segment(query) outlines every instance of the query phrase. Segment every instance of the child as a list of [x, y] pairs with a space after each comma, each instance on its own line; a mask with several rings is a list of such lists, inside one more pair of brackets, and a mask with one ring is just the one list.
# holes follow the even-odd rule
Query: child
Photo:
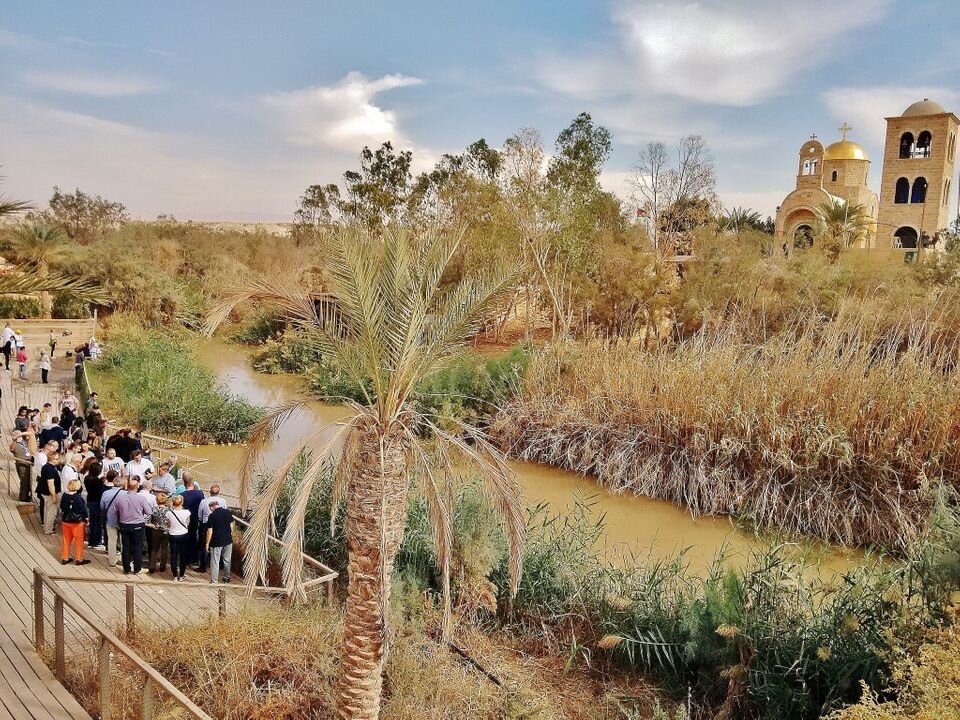
[[18, 347], [16, 354], [16, 360], [19, 366], [19, 377], [22, 381], [27, 379], [26, 373], [27, 369], [28, 358], [25, 347]]
[[39, 365], [41, 373], [41, 382], [44, 384], [48, 384], [48, 377], [51, 366], [51, 356], [48, 356], [46, 351], [42, 350], [39, 357]]
[[50, 357], [52, 358], [54, 357], [57, 344], [57, 339], [52, 330], [51, 330], [49, 339], [48, 343], [50, 348]]

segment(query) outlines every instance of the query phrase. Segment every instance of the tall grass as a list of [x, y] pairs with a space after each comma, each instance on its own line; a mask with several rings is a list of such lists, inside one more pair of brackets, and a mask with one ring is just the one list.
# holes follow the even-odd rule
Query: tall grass
[[218, 442], [238, 442], [246, 438], [252, 426], [262, 415], [263, 410], [230, 393], [228, 389], [219, 385], [212, 374], [201, 365], [187, 345], [171, 335], [136, 327], [121, 328], [117, 323], [111, 329], [104, 357], [98, 364], [92, 366], [92, 382], [100, 392], [101, 400], [108, 414], [119, 414], [127, 421], [155, 433], [176, 435], [198, 444]]
[[925, 528], [938, 484], [960, 485], [960, 380], [956, 372], [956, 346], [940, 339], [921, 322], [881, 331], [865, 319], [850, 318], [822, 325], [813, 323], [786, 331], [759, 343], [744, 342], [736, 328], [699, 334], [675, 347], [645, 353], [626, 343], [558, 343], [535, 355], [517, 398], [497, 418], [493, 427], [514, 456], [590, 474], [614, 491], [628, 491], [681, 503], [697, 514], [729, 514], [745, 518], [757, 526], [801, 533], [837, 543], [903, 549]]

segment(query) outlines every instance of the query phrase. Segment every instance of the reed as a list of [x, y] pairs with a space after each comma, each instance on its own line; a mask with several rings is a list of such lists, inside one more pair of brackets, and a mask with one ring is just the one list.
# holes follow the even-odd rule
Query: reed
[[721, 331], [702, 332], [674, 347], [647, 352], [622, 342], [557, 343], [544, 349], [533, 359], [516, 398], [499, 413], [492, 426], [512, 455], [593, 475], [609, 489], [667, 499], [688, 507], [695, 514], [740, 516], [759, 527], [794, 532], [848, 545], [875, 545], [901, 550], [917, 537], [927, 522], [938, 484], [960, 485], [960, 379], [955, 371], [957, 347], [920, 321], [889, 328], [862, 316], [794, 326], [761, 342], [747, 342], [734, 324]]

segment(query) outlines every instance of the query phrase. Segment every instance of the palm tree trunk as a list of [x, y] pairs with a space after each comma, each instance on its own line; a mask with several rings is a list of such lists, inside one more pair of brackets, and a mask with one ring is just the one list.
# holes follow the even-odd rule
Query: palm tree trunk
[[[48, 291], [40, 291], [39, 296], [43, 319], [52, 319], [52, 307], [53, 301], [52, 294]], [[38, 276], [44, 279], [49, 278], [49, 269], [46, 262], [41, 262], [38, 267]]]
[[402, 540], [406, 522], [409, 457], [407, 445], [399, 432], [384, 431], [378, 424], [373, 422], [357, 431], [360, 435], [349, 486], [345, 527], [348, 553], [348, 590], [341, 647], [341, 665], [337, 693], [338, 717], [344, 720], [375, 720], [379, 717], [383, 670], [387, 641], [387, 626], [393, 564]]

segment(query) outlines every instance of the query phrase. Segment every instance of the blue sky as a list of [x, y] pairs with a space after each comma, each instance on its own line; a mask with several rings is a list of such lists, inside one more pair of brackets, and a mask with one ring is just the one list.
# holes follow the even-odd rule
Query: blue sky
[[617, 0], [610, 2], [289, 2], [54, 2], [30, 0], [0, 9], [0, 167], [5, 193], [44, 202], [54, 184], [98, 193], [125, 203], [134, 215], [148, 219], [164, 211], [183, 219], [262, 221], [288, 220], [305, 185], [338, 180], [344, 169], [356, 167], [361, 146], [388, 140], [413, 151], [420, 169], [482, 136], [495, 146], [522, 127], [538, 128], [549, 150], [558, 132], [584, 109], [613, 132], [614, 150], [602, 182], [622, 196], [640, 148], [650, 140], [674, 141], [686, 133], [703, 133], [715, 156], [721, 199], [728, 205], [747, 205], [769, 214], [793, 186], [796, 151], [812, 131], [830, 141], [844, 120], [875, 161], [870, 184], [878, 188], [884, 118], [927, 96], [960, 113], [960, 3], [951, 1], [840, 0], [656, 2]]

